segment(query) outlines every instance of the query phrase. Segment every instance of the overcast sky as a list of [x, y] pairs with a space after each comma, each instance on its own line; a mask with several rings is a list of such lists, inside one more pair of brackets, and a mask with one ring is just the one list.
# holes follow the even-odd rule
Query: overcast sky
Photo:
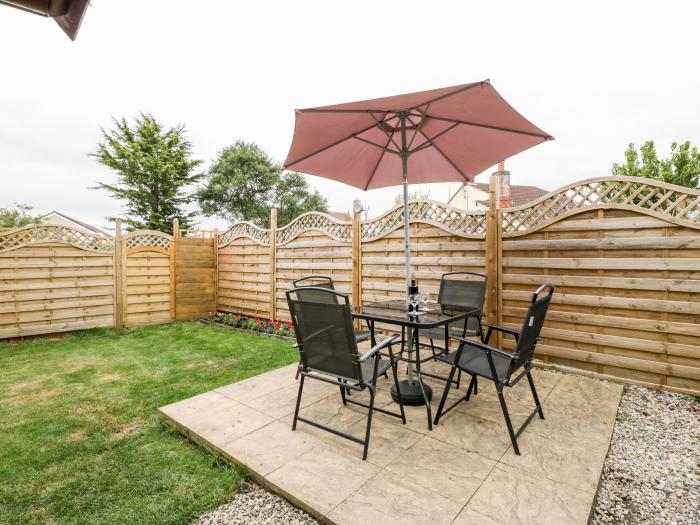
[[[536, 2], [380, 1], [255, 1], [93, 0], [76, 41], [72, 43], [52, 21], [0, 6], [0, 208], [19, 202], [32, 205], [40, 212], [54, 209], [98, 225], [106, 225], [105, 216], [119, 214], [120, 204], [101, 192], [87, 189], [98, 181], [114, 181], [115, 175], [88, 156], [100, 139], [100, 127], [109, 127], [111, 118], [149, 112], [167, 125], [185, 123], [197, 157], [209, 164], [220, 148], [239, 139], [256, 142], [277, 160], [284, 160], [293, 133], [294, 108], [344, 102], [490, 79], [495, 88], [523, 115], [557, 138], [507, 160], [512, 184], [535, 184], [550, 190], [578, 179], [609, 174], [612, 162], [621, 160], [627, 143], [654, 139], [664, 154], [673, 140], [700, 142], [700, 40], [697, 29], [700, 1]], [[399, 188], [363, 191], [311, 176], [309, 180], [328, 198], [331, 210], [348, 210], [357, 196], [369, 205], [371, 216], [388, 208]], [[453, 185], [431, 185], [429, 197], [444, 201]], [[205, 218], [203, 225], [224, 225]]]

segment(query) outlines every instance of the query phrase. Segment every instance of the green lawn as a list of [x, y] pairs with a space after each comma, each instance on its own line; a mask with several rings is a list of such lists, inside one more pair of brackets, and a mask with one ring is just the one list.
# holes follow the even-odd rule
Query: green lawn
[[299, 357], [290, 343], [272, 338], [254, 336], [197, 324], [177, 323], [122, 331], [97, 329], [56, 338], [45, 338], [19, 344], [0, 343], [0, 523], [185, 524], [204, 511], [231, 499], [243, 474], [180, 436], [157, 418], [156, 408], [293, 362]]

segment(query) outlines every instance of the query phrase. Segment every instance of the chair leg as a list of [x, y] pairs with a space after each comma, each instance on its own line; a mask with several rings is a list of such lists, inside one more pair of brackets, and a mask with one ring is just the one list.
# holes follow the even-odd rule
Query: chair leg
[[293, 421], [292, 430], [296, 430], [297, 419], [298, 417], [302, 395], [305, 377], [306, 376], [302, 375], [299, 382], [299, 387], [295, 410]]
[[370, 398], [365, 439], [364, 443], [363, 460], [367, 459], [370, 436], [372, 417], [373, 412], [374, 408], [375, 392], [374, 386], [369, 386]]
[[456, 386], [456, 388], [458, 391], [461, 385], [461, 379], [462, 371], [460, 368], [458, 371]]
[[465, 401], [468, 401], [476, 384], [476, 375], [473, 375], [471, 380], [465, 397]]
[[[347, 405], [346, 394], [346, 392], [347, 388], [343, 386], [339, 386], [339, 388], [341, 396], [342, 401], [344, 405]], [[344, 380], [340, 380], [344, 383], [347, 382]]]
[[541, 405], [536, 391], [533, 379], [531, 375], [530, 371], [527, 372], [527, 377], [531, 390], [537, 409], [540, 418], [545, 419]]
[[502, 411], [506, 422], [506, 424], [513, 448], [516, 455], [520, 455], [520, 453], [516, 438], [503, 394], [503, 386], [496, 383], [497, 392]]
[[478, 381], [477, 376], [474, 376], [474, 392], [473, 392], [476, 396], [478, 393]]
[[452, 381], [454, 377], [455, 371], [457, 367], [453, 365], [444, 390], [441, 399], [434, 422], [435, 425], [437, 425], [442, 414], [449, 390], [451, 387]]

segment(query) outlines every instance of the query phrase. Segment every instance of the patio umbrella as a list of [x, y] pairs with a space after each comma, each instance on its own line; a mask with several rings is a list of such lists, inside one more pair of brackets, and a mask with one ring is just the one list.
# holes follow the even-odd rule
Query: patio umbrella
[[491, 85], [489, 80], [473, 83], [364, 101], [296, 110], [294, 138], [283, 167], [338, 181], [365, 190], [403, 184], [404, 236], [407, 288], [410, 283], [410, 242], [408, 208], [408, 187], [409, 183], [468, 182], [481, 172], [500, 161], [553, 137], [531, 123], [510, 106]]

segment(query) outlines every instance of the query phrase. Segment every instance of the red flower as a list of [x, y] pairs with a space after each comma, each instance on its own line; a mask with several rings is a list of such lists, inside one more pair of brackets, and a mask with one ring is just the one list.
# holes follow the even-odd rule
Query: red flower
[[241, 319], [241, 315], [239, 314], [238, 313], [235, 317], [236, 320], [240, 320]]
[[209, 317], [213, 317], [213, 315], [211, 312], [206, 315]]

